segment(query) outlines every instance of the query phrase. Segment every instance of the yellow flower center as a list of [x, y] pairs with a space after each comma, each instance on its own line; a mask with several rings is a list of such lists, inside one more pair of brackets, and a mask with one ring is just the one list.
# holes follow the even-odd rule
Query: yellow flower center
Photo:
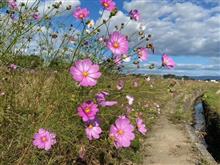
[[116, 132], [120, 135], [123, 135], [124, 133], [124, 131], [123, 130], [119, 130]]
[[109, 4], [105, 2], [104, 1], [103, 6], [107, 8], [108, 6], [109, 8]]
[[93, 127], [93, 125], [91, 123], [88, 127], [88, 128], [92, 129]]
[[84, 18], [84, 14], [80, 14], [79, 17], [79, 18], [83, 19]]
[[116, 40], [113, 44], [114, 49], [115, 48], [119, 48], [119, 44]]
[[83, 75], [84, 77], [88, 77], [89, 73], [85, 71], [84, 70]]
[[90, 108], [86, 108], [85, 111], [87, 113], [89, 113], [91, 111]]
[[43, 142], [46, 142], [47, 140], [47, 138], [45, 136], [41, 138], [42, 143]]

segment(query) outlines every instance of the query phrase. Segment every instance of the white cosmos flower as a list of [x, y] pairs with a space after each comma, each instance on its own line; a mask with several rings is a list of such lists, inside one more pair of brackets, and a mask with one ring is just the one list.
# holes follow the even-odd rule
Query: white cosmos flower
[[88, 28], [90, 28], [94, 27], [94, 23], [95, 25], [94, 20], [90, 20], [88, 24], [87, 25]]
[[127, 55], [123, 55], [122, 57], [124, 62], [130, 62], [131, 61], [131, 57]]
[[133, 104], [134, 99], [135, 98], [129, 95], [126, 96], [126, 97], [128, 101], [128, 104], [131, 105]]

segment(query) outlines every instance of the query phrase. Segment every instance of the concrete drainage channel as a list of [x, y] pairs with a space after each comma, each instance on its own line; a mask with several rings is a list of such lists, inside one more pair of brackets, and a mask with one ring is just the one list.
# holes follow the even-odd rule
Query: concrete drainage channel
[[[194, 114], [195, 120], [195, 122], [193, 126], [188, 124], [185, 125], [187, 131], [190, 137], [192, 142], [194, 143], [198, 150], [201, 154], [206, 160], [209, 164], [213, 165], [218, 164], [210, 153], [207, 149], [207, 145], [205, 141], [204, 137], [200, 136], [203, 131], [204, 133], [205, 129], [205, 119], [203, 115], [201, 104], [203, 104], [197, 99], [200, 98], [201, 98], [202, 94], [201, 92], [195, 92], [197, 93], [193, 94], [193, 97], [189, 98], [191, 100], [186, 100], [186, 105], [188, 105], [183, 108], [186, 110], [191, 110], [191, 109], [195, 110]], [[190, 98], [194, 98], [194, 100], [192, 99]]]

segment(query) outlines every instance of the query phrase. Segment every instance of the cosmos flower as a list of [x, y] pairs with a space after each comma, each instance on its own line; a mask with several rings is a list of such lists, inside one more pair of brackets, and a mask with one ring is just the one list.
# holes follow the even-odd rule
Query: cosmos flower
[[128, 41], [126, 37], [126, 36], [123, 35], [116, 31], [114, 32], [110, 35], [110, 37], [107, 42], [107, 47], [111, 50], [113, 54], [118, 55], [127, 54], [128, 52]]
[[119, 55], [115, 55], [113, 58], [114, 63], [118, 66], [121, 65], [122, 61], [122, 57]]
[[123, 80], [119, 80], [116, 86], [116, 87], [118, 90], [122, 90], [124, 87], [124, 81]]
[[18, 7], [17, 4], [15, 0], [8, 0], [8, 4], [10, 8], [15, 10], [19, 8]]
[[129, 95], [126, 95], [126, 99], [128, 100], [128, 104], [131, 105], [133, 104], [134, 99], [135, 98]]
[[51, 149], [51, 148], [56, 142], [56, 136], [55, 134], [48, 131], [43, 128], [40, 128], [37, 134], [36, 132], [34, 135], [33, 145], [40, 149], [45, 149], [46, 151], [50, 149]]
[[89, 121], [90, 120], [94, 120], [96, 116], [96, 114], [99, 110], [97, 106], [97, 104], [96, 104], [92, 101], [87, 101], [83, 103], [77, 108], [79, 116], [83, 118], [81, 119], [85, 122]]
[[134, 129], [134, 127], [130, 122], [130, 121], [127, 117], [123, 116], [120, 116], [115, 122], [115, 124], [111, 125], [110, 131], [109, 135], [110, 137], [114, 142], [114, 144], [116, 148], [129, 147], [131, 145], [131, 141], [135, 139], [135, 134], [133, 133]]
[[90, 28], [94, 27], [94, 23], [95, 25], [94, 20], [90, 20], [87, 24], [87, 27]]
[[122, 55], [123, 62], [130, 62], [131, 60], [131, 56], [129, 56], [125, 54]]
[[148, 58], [148, 52], [146, 48], [139, 48], [137, 51], [138, 56], [141, 61], [146, 61]]
[[144, 124], [142, 119], [141, 118], [137, 118], [136, 120], [136, 124], [139, 132], [143, 134], [144, 136], [146, 134], [147, 130], [145, 124]]
[[105, 9], [111, 12], [115, 9], [116, 9], [116, 3], [112, 0], [100, 0], [100, 2]]
[[175, 67], [176, 65], [173, 59], [166, 54], [163, 54], [162, 59], [162, 66], [167, 68], [170, 69]]
[[129, 13], [130, 19], [137, 21], [141, 20], [140, 19], [140, 15], [139, 11], [135, 9], [136, 10], [131, 10]]
[[134, 82], [133, 80], [133, 85], [134, 87], [138, 87], [139, 84], [137, 80], [135, 80]]
[[97, 82], [97, 80], [101, 75], [101, 73], [99, 71], [99, 65], [95, 64], [94, 65], [90, 59], [85, 59], [83, 60], [79, 60], [75, 62], [75, 65], [70, 68], [70, 72], [74, 80], [77, 80], [75, 81], [79, 82], [80, 86], [88, 87], [89, 86], [95, 86]]
[[34, 13], [32, 16], [34, 19], [35, 20], [37, 21], [40, 20], [40, 14], [38, 13]]
[[89, 140], [99, 139], [100, 137], [101, 132], [102, 134], [102, 130], [99, 126], [98, 122], [94, 121], [91, 121], [86, 124], [88, 125], [86, 129], [85, 128], [86, 134]]
[[96, 99], [99, 105], [101, 105], [103, 107], [113, 106], [113, 105], [117, 104], [117, 101], [106, 101], [106, 97], [110, 94], [107, 92], [103, 91], [96, 94]]
[[5, 94], [5, 92], [0, 92], [0, 96], [4, 96]]
[[88, 17], [89, 16], [89, 12], [87, 8], [83, 8], [77, 7], [75, 11], [74, 10], [73, 15], [76, 19], [81, 20], [82, 20]]
[[10, 69], [15, 70], [17, 69], [17, 65], [15, 64], [10, 64], [9, 67]]
[[79, 152], [79, 158], [84, 159], [86, 153], [85, 146], [81, 146]]

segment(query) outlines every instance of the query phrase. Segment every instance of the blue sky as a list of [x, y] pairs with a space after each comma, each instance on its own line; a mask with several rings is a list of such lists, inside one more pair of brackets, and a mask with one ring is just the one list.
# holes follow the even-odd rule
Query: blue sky
[[[141, 24], [146, 27], [145, 32], [148, 34], [152, 34], [152, 40], [156, 49], [155, 54], [150, 56], [148, 63], [155, 63], [159, 65], [160, 58], [163, 52], [173, 57], [177, 65], [176, 69], [168, 71], [168, 70], [151, 71], [147, 70], [147, 63], [141, 63], [141, 68], [139, 72], [150, 72], [162, 74], [168, 73], [172, 73], [180, 75], [199, 76], [205, 75], [214, 76], [220, 76], [220, 0], [142, 0], [113, 0], [116, 2], [119, 12], [111, 23], [111, 27], [126, 21], [130, 19], [127, 14], [131, 9], [138, 9], [141, 14], [141, 18], [140, 23], [130, 21], [124, 33], [130, 33], [136, 29]], [[62, 0], [64, 4], [68, 5], [70, 4], [74, 6], [73, 11], [76, 6], [87, 7], [90, 11], [90, 19], [94, 19], [98, 23], [100, 19], [99, 11], [101, 7], [99, 0]], [[79, 23], [72, 17], [72, 10], [71, 13], [65, 13], [64, 15], [60, 16], [55, 19], [54, 25], [57, 29], [56, 22], [62, 22], [66, 24], [74, 24], [75, 26]], [[130, 64], [127, 64], [127, 69], [131, 71], [136, 71], [136, 68]], [[43, 0], [47, 3], [55, 2], [60, 0]], [[103, 17], [109, 15], [106, 12]], [[16, 0], [19, 2], [24, 0]]]
[[[130, 9], [136, 8], [140, 10], [143, 16], [141, 21], [144, 23], [151, 22], [153, 23], [151, 32], [158, 30], [164, 30], [160, 27], [156, 27], [163, 23], [168, 24], [170, 20], [174, 24], [170, 25], [164, 26], [171, 34], [172, 29], [179, 28], [178, 29], [182, 28], [183, 30], [176, 31], [176, 35], [184, 36], [178, 40], [174, 37], [168, 36], [160, 42], [156, 42], [156, 48], [163, 51], [157, 51], [155, 55], [151, 55], [149, 59], [148, 63], [158, 63], [160, 60], [162, 52], [166, 52], [167, 48], [169, 55], [173, 57], [177, 64], [177, 68], [173, 70], [154, 71], [148, 70], [145, 63], [141, 63], [141, 68], [139, 72], [144, 73], [142, 72], [150, 73], [148, 72], [157, 73], [172, 73], [180, 75], [188, 75], [197, 76], [207, 75], [220, 76], [220, 32], [218, 29], [220, 29], [220, 5], [219, 1], [215, 0], [193, 0], [189, 1], [179, 0], [160, 1], [146, 0], [115, 0], [116, 3], [119, 10], [126, 14]], [[81, 0], [81, 6], [86, 7], [91, 11], [91, 18], [95, 19], [95, 20], [99, 19], [99, 13], [100, 7], [99, 0]], [[183, 20], [182, 23], [190, 23], [186, 26], [194, 25], [196, 27], [189, 28], [190, 31], [192, 28], [192, 33], [188, 32], [188, 29], [179, 25], [177, 22]], [[186, 35], [190, 40], [193, 37], [192, 41], [194, 45], [188, 48], [193, 50], [191, 51], [187, 51], [187, 46], [190, 46], [190, 43], [185, 46], [180, 43], [187, 43]], [[203, 26], [204, 19], [208, 19], [211, 21], [206, 23], [214, 24], [211, 26]], [[165, 49], [163, 45], [167, 43], [167, 39], [169, 39], [171, 50], [169, 50], [169, 44], [167, 44]], [[132, 66], [128, 65], [129, 70], [136, 70], [136, 68]], [[155, 8], [159, 8], [149, 11], [156, 13], [155, 15], [147, 11], [152, 8], [150, 7]], [[156, 22], [158, 17], [159, 21], [162, 17], [168, 20]], [[184, 12], [188, 12], [192, 14], [184, 17]], [[194, 15], [198, 15], [199, 16], [191, 19], [187, 18]], [[152, 17], [156, 20], [155, 22], [145, 17]], [[183, 46], [183, 48], [176, 49], [173, 45], [175, 43], [177, 48]], [[210, 32], [206, 35], [203, 34], [205, 30]], [[201, 30], [201, 32], [193, 34], [193, 31], [198, 31]], [[210, 31], [211, 28], [216, 28], [216, 31]], [[160, 40], [160, 36], [156, 36], [157, 40]], [[123, 19], [121, 15], [117, 20]], [[160, 13], [160, 10], [164, 10], [164, 13]], [[166, 17], [170, 15], [174, 15], [169, 18]], [[208, 37], [214, 35], [219, 37]], [[155, 33], [155, 34], [162, 35], [159, 33]], [[215, 44], [215, 47], [211, 46]], [[178, 41], [180, 44], [177, 44]]]

